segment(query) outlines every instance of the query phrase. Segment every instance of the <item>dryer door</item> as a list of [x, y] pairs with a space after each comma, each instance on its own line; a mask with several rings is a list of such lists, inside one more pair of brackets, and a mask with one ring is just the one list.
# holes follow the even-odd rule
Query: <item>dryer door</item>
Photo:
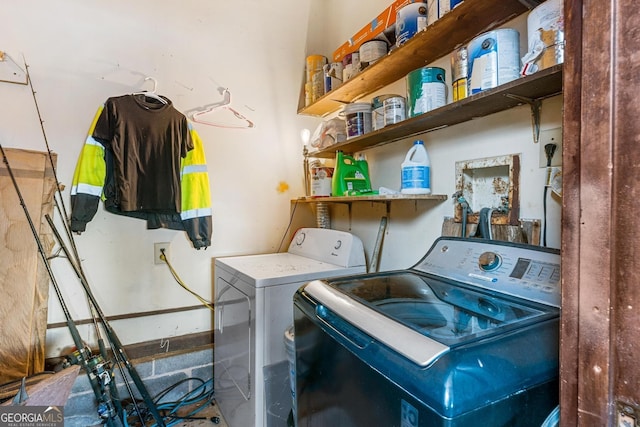
[[251, 311], [250, 298], [221, 277], [217, 277], [216, 286], [214, 342], [214, 361], [216, 398], [220, 401], [248, 401], [251, 397], [251, 391], [250, 387], [252, 379], [251, 364]]

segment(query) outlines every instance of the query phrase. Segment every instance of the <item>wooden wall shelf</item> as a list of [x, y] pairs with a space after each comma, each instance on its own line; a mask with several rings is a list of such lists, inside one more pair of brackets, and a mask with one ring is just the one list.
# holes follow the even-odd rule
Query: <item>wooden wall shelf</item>
[[466, 0], [442, 18], [436, 21], [425, 30], [417, 34], [401, 47], [394, 50], [336, 89], [331, 91], [310, 106], [304, 106], [304, 96], [301, 97], [298, 113], [304, 115], [323, 116], [341, 109], [345, 103], [352, 102], [405, 77], [409, 72], [429, 64], [451, 53], [457, 48], [464, 45], [480, 34], [493, 29], [529, 10], [522, 0]]
[[353, 153], [389, 143], [415, 135], [439, 129], [512, 108], [530, 101], [536, 101], [561, 94], [563, 77], [562, 65], [556, 65], [531, 75], [518, 79], [495, 88], [484, 91], [459, 101], [451, 103], [439, 108], [370, 133], [338, 143], [324, 149], [310, 152], [308, 156], [318, 158], [334, 158], [336, 150], [341, 150], [346, 153]]

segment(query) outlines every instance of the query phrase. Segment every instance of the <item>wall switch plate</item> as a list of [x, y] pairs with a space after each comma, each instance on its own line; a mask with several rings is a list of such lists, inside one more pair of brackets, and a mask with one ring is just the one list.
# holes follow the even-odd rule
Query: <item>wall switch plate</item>
[[154, 243], [154, 264], [162, 264], [165, 262], [160, 258], [162, 254], [162, 250], [164, 250], [164, 254], [167, 260], [168, 259], [170, 258], [170, 243], [168, 242], [161, 242], [157, 243]]
[[545, 149], [545, 145], [552, 143], [556, 144], [556, 149], [551, 161], [551, 166], [561, 166], [562, 162], [562, 127], [546, 130], [540, 132], [538, 145], [540, 150], [539, 159], [539, 167], [543, 168], [547, 166], [547, 161]]

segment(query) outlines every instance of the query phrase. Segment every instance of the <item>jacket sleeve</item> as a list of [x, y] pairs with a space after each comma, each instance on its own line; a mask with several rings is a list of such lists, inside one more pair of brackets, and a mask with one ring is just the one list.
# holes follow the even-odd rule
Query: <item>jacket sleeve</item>
[[203, 143], [193, 125], [189, 121], [189, 131], [193, 143], [193, 147], [182, 160], [181, 171], [181, 192], [182, 196], [181, 219], [183, 227], [196, 249], [205, 248], [211, 245], [212, 227], [212, 211], [210, 187]]
[[104, 107], [100, 107], [97, 112], [93, 120], [83, 147], [76, 165], [73, 178], [71, 192], [71, 230], [74, 232], [82, 232], [86, 230], [86, 224], [92, 220], [96, 213], [100, 198], [101, 198], [106, 174], [106, 168], [104, 147], [96, 140], [92, 136], [96, 123]]

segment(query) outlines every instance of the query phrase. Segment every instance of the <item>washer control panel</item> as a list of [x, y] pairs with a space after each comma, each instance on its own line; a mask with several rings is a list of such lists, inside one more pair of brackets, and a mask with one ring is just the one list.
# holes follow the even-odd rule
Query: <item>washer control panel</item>
[[325, 262], [345, 267], [361, 266], [366, 264], [363, 245], [360, 239], [356, 236], [350, 233], [338, 230], [315, 228], [301, 228], [296, 233], [292, 239], [288, 251], [290, 253]]
[[495, 270], [501, 266], [502, 260], [499, 254], [492, 252], [485, 252], [480, 255], [478, 260], [478, 264], [481, 270], [486, 271], [491, 271]]
[[558, 250], [530, 245], [490, 240], [447, 237], [440, 237], [433, 245], [425, 257], [416, 265], [412, 269], [530, 300], [560, 308], [560, 254]]

